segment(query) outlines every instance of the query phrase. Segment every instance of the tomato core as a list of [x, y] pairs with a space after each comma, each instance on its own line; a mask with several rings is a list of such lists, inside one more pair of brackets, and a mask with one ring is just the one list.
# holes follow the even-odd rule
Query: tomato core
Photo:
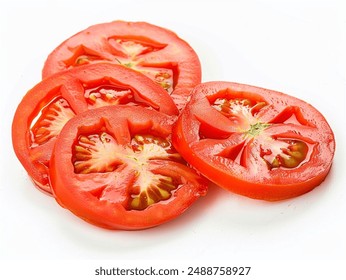
[[[129, 146], [123, 146], [118, 144], [112, 135], [105, 131], [98, 134], [80, 135], [73, 147], [73, 156], [72, 160], [74, 167], [74, 172], [81, 175], [85, 174], [114, 172], [114, 176], [117, 176], [116, 171], [122, 170], [123, 176], [128, 178], [123, 178], [118, 180], [126, 180], [131, 183], [127, 189], [128, 195], [128, 199], [123, 199], [122, 203], [125, 208], [129, 210], [143, 210], [155, 203], [169, 199], [175, 190], [179, 187], [180, 183], [174, 181], [171, 177], [155, 173], [150, 168], [151, 164], [151, 160], [167, 160], [182, 161], [180, 155], [174, 151], [170, 142], [165, 139], [151, 135], [134, 135]], [[102, 191], [98, 191], [97, 195], [100, 200], [112, 200], [115, 198], [109, 195], [110, 189], [115, 188], [117, 186], [105, 185]]]
[[219, 153], [219, 156], [228, 155], [225, 157], [238, 161], [240, 165], [245, 165], [241, 159], [244, 157], [242, 155], [248, 146], [253, 144], [260, 145], [260, 156], [266, 163], [269, 170], [276, 168], [296, 168], [306, 160], [308, 155], [312, 148], [312, 145], [299, 140], [289, 139], [276, 139], [266, 132], [266, 129], [270, 127], [273, 124], [261, 122], [257, 117], [260, 112], [267, 104], [266, 102], [247, 99], [237, 98], [228, 99], [226, 98], [218, 98], [211, 102], [211, 106], [217, 110], [231, 121], [233, 126], [238, 127], [237, 131], [243, 135], [244, 142], [240, 145], [227, 149], [227, 152], [223, 152]]
[[251, 123], [250, 128], [245, 134], [250, 136], [255, 137], [261, 134], [266, 128], [270, 126], [269, 124], [258, 122], [259, 123], [252, 124]]

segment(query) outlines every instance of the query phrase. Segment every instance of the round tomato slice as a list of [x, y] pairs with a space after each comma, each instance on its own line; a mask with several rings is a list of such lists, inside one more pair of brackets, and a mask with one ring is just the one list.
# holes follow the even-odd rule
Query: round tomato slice
[[68, 209], [76, 215], [92, 224], [111, 229], [142, 229], [159, 225], [178, 216], [188, 208], [198, 197], [205, 195], [207, 188], [206, 181], [197, 175], [194, 170], [187, 166], [181, 157], [174, 149], [170, 141], [172, 123], [177, 119], [152, 110], [123, 106], [115, 108], [108, 106], [83, 113], [70, 120], [61, 131], [56, 143], [50, 164], [50, 175], [53, 192], [59, 204]]
[[145, 107], [171, 115], [179, 114], [177, 108], [168, 93], [145, 76], [135, 71], [118, 65], [107, 63], [98, 63], [100, 64], [87, 65], [56, 74], [40, 82], [26, 94], [16, 110], [12, 126], [12, 137], [14, 149], [18, 158], [33, 180], [41, 189], [49, 193], [51, 193], [48, 176], [49, 160], [57, 136], [67, 121], [76, 115], [87, 110], [108, 105], [126, 104], [134, 106]]
[[199, 85], [193, 90], [191, 100], [181, 114], [173, 130], [173, 142], [175, 147], [186, 160], [206, 177], [218, 185], [233, 192], [253, 198], [272, 201], [285, 199], [297, 196], [312, 190], [322, 182], [330, 170], [335, 149], [335, 144], [333, 132], [322, 114], [313, 107], [302, 100], [274, 91], [247, 85], [225, 82], [210, 82]]
[[113, 22], [105, 23], [94, 25], [76, 34], [65, 41], [54, 50], [48, 57], [45, 63], [42, 74], [43, 78], [47, 77], [54, 73], [81, 65], [106, 61], [122, 65], [136, 70], [146, 75], [169, 92], [180, 110], [185, 104], [192, 88], [201, 82], [201, 69], [200, 62], [197, 55], [190, 45], [171, 31], [145, 22], [135, 22], [115, 21]]

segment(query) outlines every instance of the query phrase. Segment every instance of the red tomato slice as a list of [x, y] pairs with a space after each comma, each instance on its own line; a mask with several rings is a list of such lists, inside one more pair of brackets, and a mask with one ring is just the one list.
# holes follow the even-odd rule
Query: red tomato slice
[[126, 104], [135, 106], [146, 107], [171, 115], [178, 114], [178, 110], [167, 92], [144, 75], [122, 66], [106, 63], [95, 64], [82, 66], [62, 73], [58, 73], [44, 80], [38, 84], [27, 93], [19, 105], [15, 114], [12, 126], [12, 137], [14, 149], [18, 158], [33, 180], [41, 189], [49, 193], [51, 193], [48, 176], [49, 160], [57, 136], [67, 121], [76, 115], [87, 110], [108, 105]]
[[205, 194], [207, 189], [206, 182], [197, 175], [193, 169], [187, 167], [180, 155], [174, 149], [170, 141], [172, 124], [176, 118], [151, 110], [126, 106], [119, 106], [115, 108], [110, 106], [88, 111], [77, 116], [67, 123], [60, 133], [56, 143], [50, 164], [50, 175], [53, 192], [59, 204], [68, 209], [81, 218], [95, 225], [112, 229], [142, 229], [158, 225], [176, 217], [186, 210], [198, 197]]
[[54, 73], [80, 65], [105, 61], [121, 64], [145, 74], [169, 92], [180, 110], [184, 106], [190, 94], [190, 90], [195, 86], [201, 82], [201, 66], [197, 55], [193, 49], [173, 32], [163, 28], [143, 22], [133, 22], [116, 21], [112, 22], [94, 25], [76, 34], [65, 41], [54, 50], [48, 57], [45, 63], [42, 74], [44, 78]]
[[209, 179], [218, 185], [233, 192], [253, 198], [274, 201], [294, 197], [310, 191], [322, 182], [330, 170], [335, 149], [335, 144], [333, 132], [322, 114], [313, 107], [302, 100], [274, 91], [246, 85], [224, 82], [210, 82], [199, 85], [193, 90], [191, 100], [181, 114], [174, 128], [172, 137], [174, 146], [188, 162]]

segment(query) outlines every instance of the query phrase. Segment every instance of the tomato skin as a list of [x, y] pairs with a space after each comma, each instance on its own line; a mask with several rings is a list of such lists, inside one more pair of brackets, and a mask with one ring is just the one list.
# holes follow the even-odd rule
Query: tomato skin
[[196, 174], [194, 170], [181, 163], [155, 159], [147, 166], [152, 173], [176, 177], [181, 183], [170, 199], [151, 205], [143, 210], [126, 209], [123, 204], [101, 199], [92, 192], [90, 184], [94, 184], [97, 190], [97, 185], [112, 184], [110, 180], [124, 175], [120, 170], [117, 177], [108, 172], [104, 173], [92, 173], [93, 179], [89, 182], [86, 175], [76, 173], [72, 165], [73, 152], [71, 147], [76, 140], [77, 135], [96, 131], [100, 122], [104, 122], [108, 128], [115, 136], [120, 145], [126, 146], [129, 141], [126, 125], [131, 122], [130, 130], [155, 133], [155, 135], [169, 139], [172, 125], [176, 118], [151, 110], [126, 106], [117, 106], [117, 111], [110, 106], [92, 110], [81, 114], [70, 120], [65, 126], [58, 137], [50, 163], [50, 177], [54, 196], [59, 204], [86, 221], [98, 226], [111, 229], [135, 230], [149, 228], [159, 225], [175, 218], [181, 214], [201, 196], [205, 195], [207, 190], [207, 182]]
[[[199, 59], [196, 53], [188, 43], [180, 38], [173, 32], [167, 29], [144, 22], [136, 22], [114, 21], [113, 22], [103, 23], [91, 26], [84, 30], [77, 33], [60, 44], [48, 57], [42, 71], [42, 77], [45, 78], [57, 72], [66, 70], [72, 67], [76, 67], [75, 62], [76, 57], [85, 54], [88, 58], [85, 63], [97, 63], [101, 61], [111, 62], [117, 64], [121, 63], [128, 66], [138, 63], [139, 67], [167, 68], [173, 70], [173, 82], [174, 86], [171, 95], [180, 110], [183, 108], [190, 94], [190, 90], [195, 86], [201, 82], [201, 67]], [[142, 54], [139, 49], [138, 54], [133, 55], [124, 53], [124, 50], [120, 50], [112, 44], [111, 40], [115, 39], [128, 41], [133, 40], [144, 45], [148, 44], [154, 51], [144, 51]], [[130, 62], [126, 61], [129, 57]]]
[[17, 108], [12, 125], [12, 141], [15, 153], [26, 170], [37, 186], [46, 193], [51, 194], [48, 175], [48, 164], [56, 137], [53, 137], [43, 144], [36, 147], [32, 147], [32, 135], [31, 126], [35, 118], [39, 115], [41, 110], [55, 98], [59, 95], [67, 101], [75, 115], [90, 109], [84, 95], [85, 90], [83, 86], [88, 85], [92, 86], [110, 81], [137, 92], [141, 103], [154, 109], [170, 115], [178, 114], [178, 110], [167, 92], [143, 75], [122, 66], [108, 63], [99, 63], [97, 64], [87, 65], [56, 74], [45, 79], [28, 91]]
[[[197, 86], [192, 93], [191, 101], [182, 112], [173, 129], [172, 141], [175, 147], [184, 158], [203, 175], [216, 184], [232, 192], [252, 198], [271, 201], [287, 199], [309, 192], [323, 181], [330, 171], [335, 150], [335, 142], [333, 132], [324, 117], [315, 108], [303, 101], [279, 92], [252, 86], [228, 82], [209, 82]], [[267, 104], [254, 117], [264, 123], [268, 123], [258, 135], [265, 134], [265, 137], [258, 136], [256, 131], [251, 131], [255, 136], [250, 136], [245, 132], [239, 132], [239, 127], [241, 123], [238, 119], [234, 121], [227, 118], [210, 105], [216, 97], [224, 96], [240, 98], [248, 97]], [[263, 160], [266, 156], [259, 156], [259, 143], [265, 145], [268, 137], [268, 149], [273, 148], [279, 137], [284, 138], [299, 139], [308, 143], [310, 151], [306, 154], [306, 161], [294, 168], [271, 168]], [[225, 157], [225, 154], [229, 153], [231, 147], [236, 152]], [[242, 145], [242, 150], [237, 148]]]

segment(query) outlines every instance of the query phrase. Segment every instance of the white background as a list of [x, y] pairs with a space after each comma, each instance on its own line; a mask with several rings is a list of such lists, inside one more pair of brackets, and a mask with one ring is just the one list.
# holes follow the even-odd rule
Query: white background
[[[332, 270], [336, 269], [334, 261], [346, 261], [346, 194], [345, 161], [346, 31], [346, 10], [341, 1], [297, 1], [254, 1], [190, 1], [186, 0], [158, 1], [92, 0], [76, 1], [40, 1], [0, 0], [0, 59], [1, 63], [0, 122], [0, 263], [10, 271], [16, 267], [14, 263], [19, 262], [24, 266], [26, 260], [48, 260], [44, 267], [63, 260], [91, 260], [98, 264], [108, 260], [114, 265], [121, 263], [139, 264], [153, 260], [167, 261], [166, 265], [179, 263], [183, 265], [209, 263], [253, 265], [266, 263], [267, 273], [273, 269], [268, 263], [275, 260], [284, 270], [285, 264], [296, 263], [305, 264], [305, 274], [323, 270], [323, 265], [331, 265]], [[324, 114], [335, 133], [337, 148], [332, 169], [324, 183], [310, 193], [294, 199], [273, 203], [258, 201], [242, 197], [213, 187], [207, 196], [201, 199], [181, 217], [169, 223], [149, 230], [129, 232], [104, 230], [85, 223], [57, 205], [54, 200], [34, 188], [26, 173], [14, 155], [11, 142], [11, 123], [16, 107], [26, 92], [40, 80], [40, 72], [46, 57], [61, 41], [92, 24], [115, 20], [146, 21], [173, 30], [196, 50], [200, 58], [203, 71], [203, 81], [221, 80], [245, 83], [285, 92], [309, 102]], [[38, 263], [27, 265], [37, 276]], [[281, 276], [285, 276], [291, 270], [287, 267]], [[13, 276], [21, 272], [19, 268]]]

